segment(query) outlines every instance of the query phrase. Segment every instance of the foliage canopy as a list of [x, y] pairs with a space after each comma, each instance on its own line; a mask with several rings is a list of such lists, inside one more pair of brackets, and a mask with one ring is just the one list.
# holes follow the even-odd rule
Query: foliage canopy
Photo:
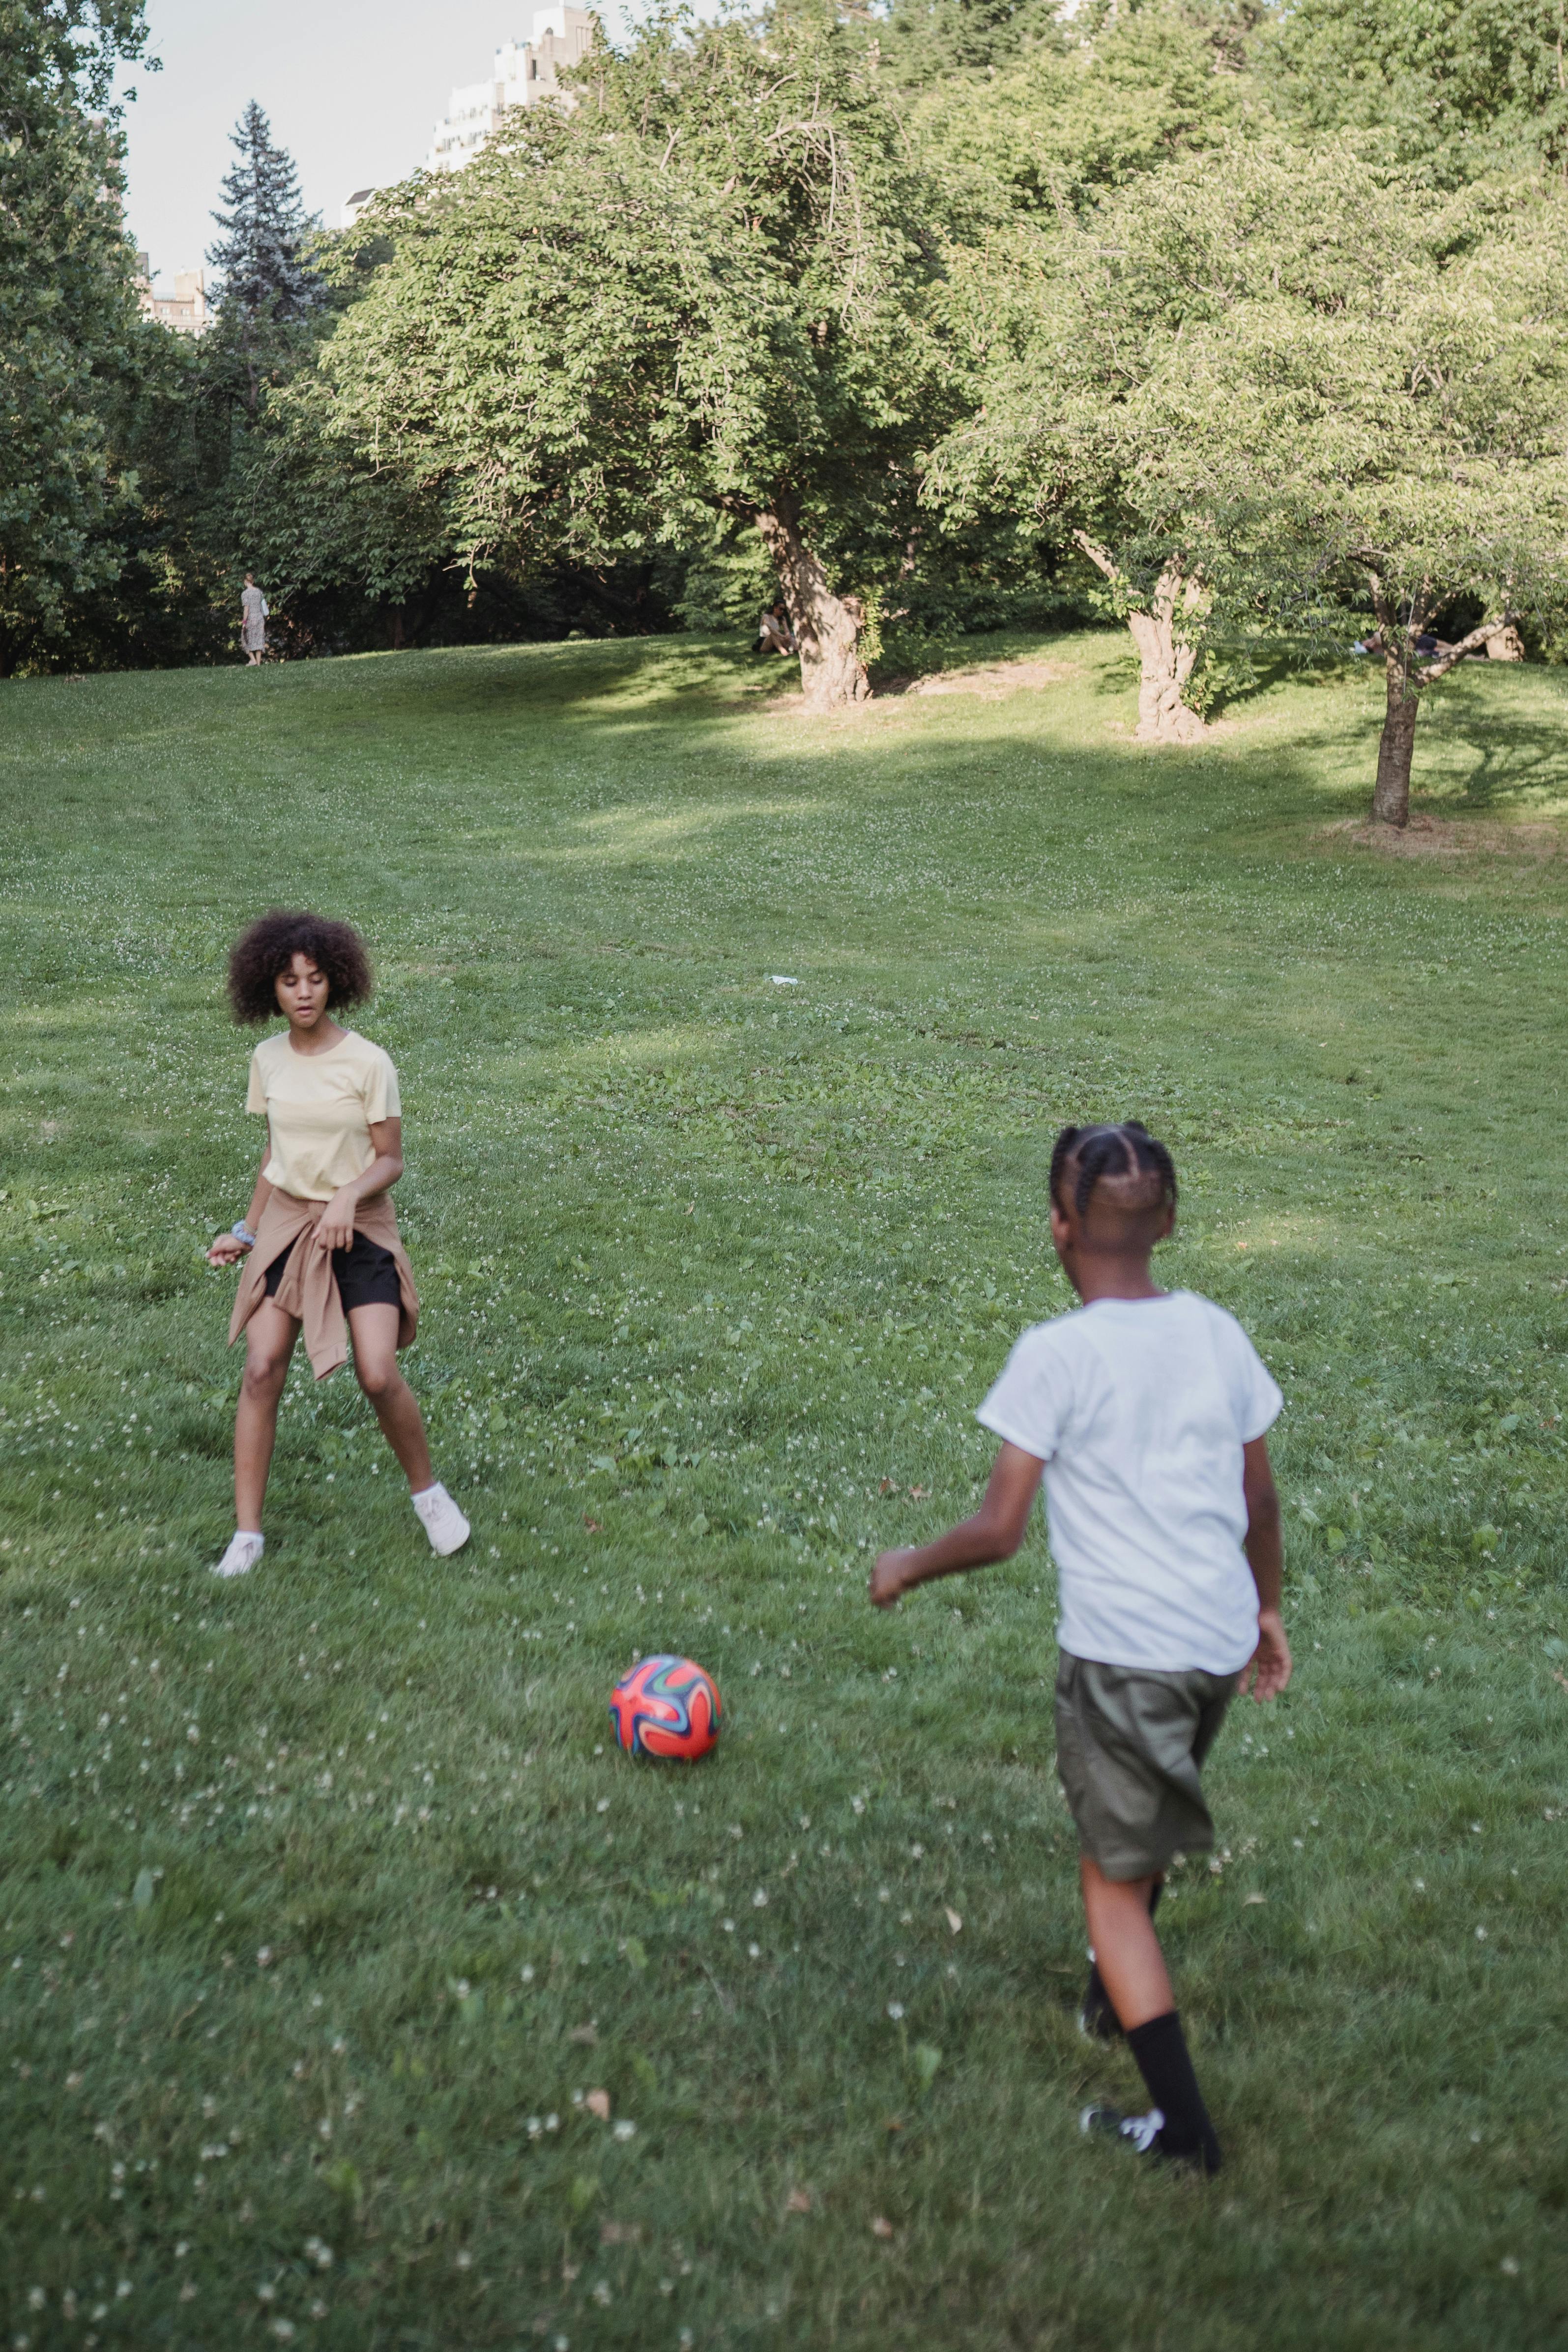
[[990, 281], [984, 414], [950, 436], [931, 469], [933, 489], [959, 499], [1024, 498], [1093, 551], [1129, 614], [1176, 597], [1173, 635], [1191, 651], [1215, 612], [1292, 630], [1344, 632], [1346, 604], [1374, 607], [1405, 700], [1432, 676], [1413, 658], [1409, 637], [1462, 603], [1503, 616], [1561, 606], [1568, 539], [1568, 204], [1552, 189], [1472, 186], [1436, 201], [1399, 172], [1378, 172], [1352, 142], [1310, 150], [1231, 136], [1215, 155], [1184, 158], [1102, 200], [1086, 219], [1013, 232], [1013, 267]]
[[580, 76], [575, 111], [530, 110], [452, 184], [416, 183], [365, 225], [393, 250], [322, 355], [333, 438], [442, 505], [454, 549], [466, 562], [622, 562], [654, 541], [689, 540], [721, 516], [758, 527], [768, 542], [802, 646], [808, 688], [832, 701], [855, 689], [855, 610], [828, 585], [825, 559], [887, 564], [917, 522], [918, 453], [958, 412], [958, 393], [942, 329], [939, 191], [919, 166], [858, 30], [817, 17], [778, 18], [763, 39], [732, 22], [686, 35], [666, 24], [619, 58], [600, 50]]
[[113, 89], [116, 68], [142, 55], [146, 37], [141, 0], [5, 0], [0, 37], [0, 674], [9, 674], [35, 646], [62, 634], [73, 600], [114, 578], [121, 562], [111, 527], [132, 506], [135, 485], [117, 461], [112, 441], [113, 414], [136, 392], [148, 355], [132, 286], [133, 258], [121, 226], [122, 145]]

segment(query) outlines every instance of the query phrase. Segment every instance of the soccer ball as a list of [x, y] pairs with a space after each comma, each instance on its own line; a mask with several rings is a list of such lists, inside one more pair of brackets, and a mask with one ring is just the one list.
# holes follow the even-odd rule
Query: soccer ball
[[721, 1723], [721, 1703], [716, 1684], [701, 1667], [687, 1658], [663, 1654], [645, 1657], [613, 1688], [610, 1715], [619, 1746], [634, 1757], [695, 1760], [714, 1747]]

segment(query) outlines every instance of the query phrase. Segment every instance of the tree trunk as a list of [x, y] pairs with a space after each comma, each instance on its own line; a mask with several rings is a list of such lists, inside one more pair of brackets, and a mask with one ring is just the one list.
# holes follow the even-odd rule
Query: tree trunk
[[1525, 658], [1523, 642], [1517, 626], [1508, 624], [1486, 641], [1485, 651], [1489, 659], [1502, 661], [1521, 661]]
[[[1134, 737], [1141, 740], [1185, 743], [1204, 740], [1208, 731], [1204, 719], [1181, 698], [1197, 658], [1197, 643], [1182, 641], [1183, 624], [1197, 627], [1206, 599], [1202, 581], [1184, 573], [1174, 558], [1166, 564], [1144, 611], [1128, 611], [1126, 618], [1141, 663], [1139, 713]], [[1121, 581], [1118, 569], [1109, 552], [1079, 530], [1074, 535], [1080, 548], [1110, 580]]]
[[1208, 731], [1201, 716], [1184, 702], [1182, 696], [1196, 659], [1197, 646], [1177, 643], [1173, 632], [1173, 598], [1163, 595], [1172, 576], [1168, 572], [1161, 580], [1154, 610], [1148, 614], [1130, 613], [1126, 617], [1141, 662], [1138, 723], [1134, 731], [1136, 740], [1183, 743], [1201, 740]]
[[1386, 658], [1386, 715], [1380, 740], [1373, 808], [1373, 819], [1403, 830], [1408, 824], [1410, 784], [1415, 734], [1419, 705], [1416, 693], [1410, 684], [1405, 662], [1391, 648]]
[[756, 522], [773, 560], [791, 625], [798, 645], [802, 683], [807, 709], [823, 713], [870, 697], [871, 688], [857, 648], [865, 614], [858, 598], [834, 596], [820, 562], [801, 537], [798, 505], [791, 492], [781, 491], [769, 509], [758, 512]]

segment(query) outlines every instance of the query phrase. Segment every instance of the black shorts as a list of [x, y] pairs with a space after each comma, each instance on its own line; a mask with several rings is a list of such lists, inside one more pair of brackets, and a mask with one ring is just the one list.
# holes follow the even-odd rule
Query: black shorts
[[[344, 1313], [370, 1304], [401, 1305], [401, 1290], [395, 1261], [391, 1252], [356, 1232], [349, 1250], [334, 1249], [331, 1254], [333, 1272]], [[267, 1296], [275, 1296], [294, 1244], [290, 1243], [268, 1266], [263, 1276]]]

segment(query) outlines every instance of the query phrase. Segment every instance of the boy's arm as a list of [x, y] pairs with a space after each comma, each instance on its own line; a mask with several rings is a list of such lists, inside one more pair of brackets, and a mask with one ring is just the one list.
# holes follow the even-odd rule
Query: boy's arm
[[1240, 1687], [1243, 1692], [1251, 1687], [1256, 1701], [1268, 1700], [1284, 1690], [1291, 1676], [1292, 1660], [1280, 1613], [1282, 1578], [1282, 1546], [1280, 1508], [1264, 1436], [1245, 1444], [1243, 1485], [1248, 1517], [1245, 1548], [1258, 1597], [1258, 1641], [1252, 1659], [1242, 1674]]
[[994, 1464], [980, 1508], [970, 1517], [925, 1546], [883, 1551], [876, 1560], [869, 1584], [869, 1597], [874, 1605], [888, 1608], [916, 1584], [1013, 1557], [1021, 1544], [1044, 1467], [1042, 1460], [1005, 1441]]

